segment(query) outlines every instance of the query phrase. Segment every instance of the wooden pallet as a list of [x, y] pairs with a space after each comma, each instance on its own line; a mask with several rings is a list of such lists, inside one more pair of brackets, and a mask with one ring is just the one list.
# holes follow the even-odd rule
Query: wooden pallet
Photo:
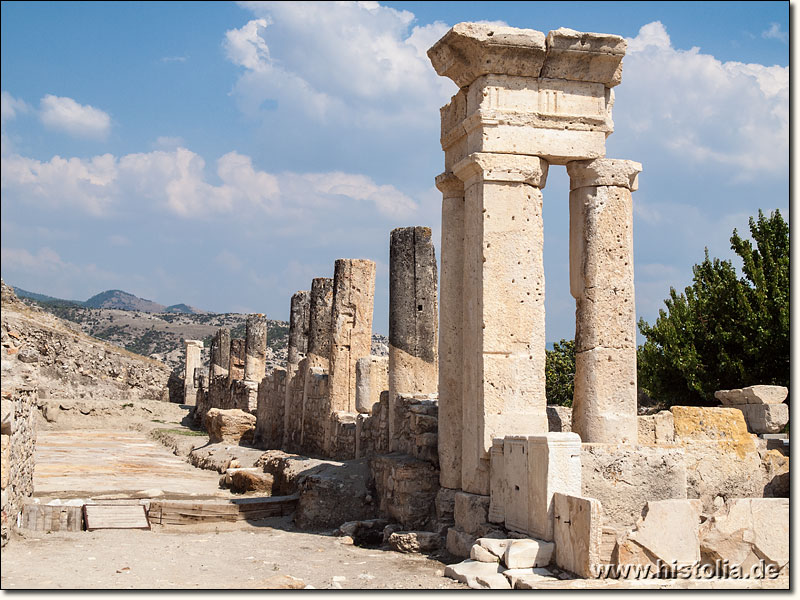
[[21, 528], [33, 531], [45, 532], [66, 531], [83, 531], [83, 513], [82, 506], [45, 505], [29, 503], [23, 505]]
[[145, 507], [139, 504], [85, 504], [83, 508], [86, 530], [91, 531], [99, 529], [150, 529]]
[[262, 497], [227, 500], [151, 500], [148, 517], [151, 523], [162, 525], [185, 525], [201, 523], [250, 521], [287, 515], [295, 510], [299, 495], [295, 494], [290, 496]]

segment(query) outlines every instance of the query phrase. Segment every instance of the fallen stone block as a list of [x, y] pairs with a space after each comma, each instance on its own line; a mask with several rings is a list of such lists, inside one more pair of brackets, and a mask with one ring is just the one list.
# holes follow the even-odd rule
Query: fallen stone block
[[393, 533], [389, 536], [388, 543], [394, 550], [405, 553], [431, 552], [440, 548], [441, 544], [441, 538], [436, 532], [414, 531], [409, 532], [399, 532]]
[[481, 584], [478, 584], [477, 577], [481, 576], [490, 578], [494, 575], [501, 574], [505, 571], [504, 567], [498, 563], [487, 563], [468, 559], [460, 563], [449, 565], [445, 568], [444, 575], [460, 582], [479, 589], [485, 587]]
[[671, 565], [676, 562], [678, 566], [697, 563], [700, 559], [698, 531], [700, 521], [701, 503], [697, 500], [672, 499], [648, 502], [645, 515], [637, 524], [637, 528], [628, 535], [628, 539], [633, 541], [664, 563]]
[[778, 450], [774, 449], [764, 451], [761, 456], [762, 464], [762, 469], [764, 476], [764, 485], [763, 496], [775, 498], [789, 498], [789, 485], [790, 481], [789, 472], [789, 457]]
[[230, 475], [230, 486], [231, 491], [237, 493], [258, 492], [264, 495], [271, 495], [273, 483], [273, 475], [253, 469], [234, 469]]
[[517, 540], [510, 540], [506, 548], [503, 558], [503, 562], [507, 568], [514, 569], [538, 567], [543, 567], [549, 564], [553, 555], [554, 549], [554, 543], [531, 539], [519, 539]]
[[747, 428], [751, 433], [762, 434], [773, 434], [782, 432], [789, 419], [789, 406], [786, 404], [748, 404], [735, 407], [742, 411], [747, 424]]
[[476, 540], [476, 544], [487, 550], [499, 559], [503, 557], [505, 554], [506, 549], [510, 541], [509, 539], [485, 538], [480, 538]]
[[748, 404], [762, 404], [776, 405], [784, 402], [788, 395], [788, 388], [783, 386], [769, 385], [754, 385], [742, 389], [743, 396]]
[[545, 581], [558, 581], [558, 578], [553, 575], [550, 571], [544, 568], [521, 568], [519, 569], [508, 569], [502, 573], [508, 580], [512, 588], [519, 589], [518, 585], [524, 582], [531, 585]]
[[[476, 584], [475, 589], [512, 589], [510, 582], [503, 574], [495, 573], [496, 574], [480, 575], [475, 578]], [[471, 583], [469, 587], [473, 587]]]
[[488, 550], [476, 543], [471, 547], [470, 554], [470, 559], [477, 561], [490, 563], [499, 562], [500, 558]]
[[205, 427], [209, 434], [210, 443], [226, 442], [231, 443], [252, 443], [256, 422], [256, 416], [238, 409], [221, 410], [213, 407], [207, 413], [205, 419]]

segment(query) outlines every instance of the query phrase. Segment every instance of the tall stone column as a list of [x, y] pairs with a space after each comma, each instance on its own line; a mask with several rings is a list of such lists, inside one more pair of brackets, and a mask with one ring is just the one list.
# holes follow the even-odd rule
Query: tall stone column
[[[324, 435], [320, 435], [318, 441], [312, 432], [322, 431], [323, 423], [328, 421], [328, 415], [322, 407], [309, 404], [308, 400], [313, 384], [309, 379], [312, 368], [323, 369], [327, 372], [330, 358], [333, 295], [333, 278], [314, 278], [312, 282], [309, 297], [309, 322], [306, 358], [299, 365], [297, 374], [293, 380], [292, 390], [290, 426], [292, 439], [297, 444], [297, 448], [310, 448], [320, 454], [324, 444]], [[306, 435], [306, 426], [308, 422], [310, 435]]]
[[184, 385], [184, 404], [194, 405], [196, 401], [195, 370], [201, 366], [202, 359], [201, 359], [203, 344], [202, 340], [184, 340], [185, 348], [185, 362]]
[[335, 263], [333, 290], [332, 325], [330, 357], [330, 412], [337, 411], [356, 412], [355, 392], [356, 388], [356, 362], [359, 358], [371, 355], [371, 345], [375, 276], [375, 263], [369, 260], [357, 259], [338, 259]]
[[464, 220], [463, 339], [462, 490], [477, 494], [489, 495], [489, 454], [494, 436], [544, 433], [548, 431], [545, 389], [545, 336], [542, 195], [549, 163], [538, 157], [506, 154], [473, 153], [454, 166], [454, 174], [465, 183]]
[[252, 314], [247, 316], [246, 325], [245, 352], [245, 360], [244, 379], [252, 381], [259, 382], [264, 378], [266, 367], [267, 327], [266, 317], [262, 314]]
[[633, 161], [610, 159], [571, 161], [567, 166], [570, 182], [570, 292], [576, 300], [576, 333], [575, 340], [576, 362], [572, 431], [579, 434], [583, 442], [616, 443], [637, 443], [637, 419], [636, 325], [634, 288], [632, 191], [638, 189], [638, 174], [642, 169], [641, 164]]
[[305, 357], [307, 351], [309, 322], [309, 304], [310, 298], [309, 291], [298, 291], [291, 297], [290, 312], [290, 321], [288, 339], [288, 351], [287, 362], [290, 364], [298, 364], [303, 357]]
[[393, 230], [390, 237], [389, 287], [389, 434], [391, 451], [397, 451], [395, 429], [395, 402], [398, 394], [423, 394], [436, 393], [438, 385], [437, 358], [437, 265], [430, 227], [407, 227]]
[[212, 341], [209, 372], [210, 380], [212, 380], [216, 377], [227, 377], [230, 359], [230, 330], [227, 328], [219, 328]]

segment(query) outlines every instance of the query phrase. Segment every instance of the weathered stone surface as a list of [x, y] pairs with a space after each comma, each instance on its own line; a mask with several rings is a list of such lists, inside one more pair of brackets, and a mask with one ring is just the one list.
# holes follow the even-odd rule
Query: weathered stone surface
[[553, 543], [540, 540], [530, 539], [518, 539], [516, 540], [509, 540], [503, 558], [503, 562], [506, 567], [510, 569], [521, 569], [547, 566], [551, 561], [555, 547]]
[[438, 446], [441, 485], [445, 488], [461, 488], [462, 422], [463, 332], [462, 328], [464, 233], [464, 183], [451, 173], [445, 172], [436, 177], [436, 185], [443, 195], [442, 210], [442, 220], [440, 294], [441, 309], [439, 339], [439, 365], [438, 388], [439, 399]]
[[393, 550], [406, 553], [427, 552], [431, 552], [440, 548], [442, 539], [438, 533], [423, 531], [404, 531], [393, 533], [389, 536], [388, 543]]
[[555, 562], [561, 568], [586, 578], [595, 576], [595, 569], [600, 563], [602, 537], [603, 507], [597, 499], [573, 496], [556, 493], [554, 497], [554, 512], [555, 526], [554, 530], [555, 548]]
[[252, 314], [247, 316], [246, 325], [245, 352], [244, 379], [259, 382], [262, 380], [266, 373], [267, 322], [264, 314]]
[[228, 376], [228, 382], [229, 386], [234, 380], [239, 380], [244, 379], [245, 357], [245, 339], [232, 339], [230, 344]]
[[452, 556], [469, 558], [471, 549], [477, 539], [476, 536], [462, 531], [455, 527], [450, 527], [447, 532], [446, 543], [446, 549]]
[[309, 361], [308, 367], [319, 367], [328, 368], [331, 345], [333, 294], [333, 278], [316, 278], [312, 280], [309, 304], [309, 331], [307, 349]]
[[761, 559], [782, 569], [788, 568], [789, 556], [789, 500], [781, 498], [737, 498], [726, 501], [725, 506], [700, 526], [700, 550], [704, 561], [713, 563], [716, 559], [727, 560], [729, 565], [741, 565], [743, 569], [748, 570]]
[[[462, 452], [462, 490], [487, 495], [489, 491], [489, 451], [494, 437], [548, 431], [544, 382], [544, 275], [542, 259], [541, 187], [546, 177], [547, 163], [536, 157], [474, 153], [454, 167], [454, 173], [465, 182], [465, 216], [463, 363]], [[519, 248], [528, 248], [527, 253], [519, 253]]]
[[349, 412], [356, 412], [355, 394], [356, 382], [356, 359], [371, 355], [371, 346], [373, 303], [375, 279], [375, 265], [374, 261], [355, 259], [338, 259], [335, 264], [333, 291], [332, 324], [330, 361], [330, 411], [342, 410]]
[[636, 528], [627, 538], [642, 547], [662, 562], [671, 565], [674, 561], [678, 566], [693, 564], [700, 560], [698, 529], [700, 523], [701, 503], [697, 500], [673, 499], [647, 502], [645, 515], [637, 524]]
[[210, 443], [226, 442], [235, 443], [246, 443], [252, 441], [256, 423], [256, 417], [239, 409], [222, 410], [217, 408], [212, 408], [207, 413], [205, 419], [205, 427], [209, 434]]
[[310, 291], [299, 291], [292, 295], [290, 303], [290, 316], [288, 340], [287, 362], [294, 364], [298, 364], [302, 358], [304, 358], [307, 352], [309, 327], [310, 321]]
[[735, 406], [743, 404], [782, 404], [788, 395], [788, 389], [782, 386], [764, 385], [754, 385], [742, 389], [720, 390], [715, 392], [715, 398], [719, 400], [723, 406]]
[[511, 540], [507, 539], [487, 538], [478, 538], [475, 543], [477, 545], [483, 548], [495, 556], [499, 559], [505, 555], [505, 551]]
[[547, 53], [541, 72], [541, 77], [597, 82], [609, 87], [617, 86], [621, 81], [622, 60], [627, 48], [626, 39], [615, 35], [580, 32], [565, 28], [560, 28], [549, 32], [546, 39]]
[[456, 526], [466, 533], [473, 535], [480, 535], [487, 530], [488, 518], [488, 509], [490, 500], [489, 496], [480, 495], [461, 492], [455, 493], [455, 505], [454, 514]]
[[432, 525], [435, 520], [435, 501], [439, 487], [438, 482], [438, 472], [429, 462], [394, 453], [388, 455], [373, 457], [369, 462], [373, 475], [381, 513], [408, 529], [425, 529]]
[[195, 377], [195, 370], [201, 366], [203, 343], [201, 340], [184, 340], [185, 350], [184, 394], [184, 403], [192, 405], [196, 404], [196, 394], [198, 387]]
[[254, 445], [267, 449], [277, 449], [282, 447], [284, 432], [285, 415], [284, 415], [286, 396], [287, 370], [282, 368], [276, 368], [260, 382], [258, 389], [257, 408], [256, 414], [257, 420], [254, 436]]
[[747, 404], [735, 406], [743, 413], [749, 431], [753, 433], [760, 434], [778, 433], [782, 432], [789, 419], [789, 406], [786, 404]]
[[436, 495], [435, 504], [437, 522], [445, 524], [454, 524], [455, 496], [458, 490], [440, 487]]
[[673, 444], [675, 437], [675, 427], [673, 414], [667, 410], [660, 411], [654, 415], [655, 435], [656, 444]]
[[505, 523], [507, 528], [547, 541], [553, 540], [553, 493], [558, 492], [579, 495], [581, 488], [581, 445], [579, 435], [572, 433], [548, 433], [537, 436], [507, 436], [504, 441], [505, 475], [507, 483], [507, 493], [505, 507]]
[[[517, 589], [535, 589], [535, 585], [545, 581], [558, 581], [558, 578], [553, 575], [550, 571], [544, 568], [525, 568], [523, 569], [508, 569], [502, 573], [507, 578], [510, 583], [512, 588]], [[521, 588], [523, 583], [532, 587]]]
[[485, 577], [503, 573], [506, 569], [498, 563], [487, 563], [468, 559], [463, 562], [446, 566], [444, 575], [475, 588], [479, 589], [485, 586], [477, 584], [476, 578], [480, 576]]
[[771, 449], [760, 452], [762, 461], [762, 467], [764, 478], [764, 484], [763, 497], [775, 497], [788, 498], [790, 481], [789, 472], [789, 457], [783, 455], [778, 449]]
[[494, 554], [477, 543], [471, 547], [469, 557], [470, 559], [482, 562], [491, 562], [489, 563], [499, 562], [500, 559], [501, 558]]
[[480, 76], [489, 73], [496, 73], [538, 78], [545, 58], [545, 35], [540, 31], [476, 23], [458, 23], [427, 52], [437, 74], [451, 78], [461, 88], [469, 85]]
[[2, 512], [2, 519], [0, 523], [0, 542], [4, 547], [8, 540], [10, 528], [14, 526], [25, 502], [34, 492], [33, 481], [35, 458], [36, 430], [34, 412], [36, 401], [36, 388], [21, 388], [9, 389], [4, 386], [3, 393], [2, 446], [0, 470], [2, 477], [2, 500], [0, 508]]
[[260, 472], [254, 469], [231, 469], [230, 478], [230, 487], [231, 491], [239, 493], [254, 492], [258, 492], [262, 495], [271, 495], [274, 479], [272, 475], [268, 473]]
[[621, 530], [633, 527], [648, 501], [682, 498], [687, 498], [687, 469], [683, 447], [638, 446], [625, 444], [581, 444], [582, 496], [598, 499], [603, 505], [604, 524]]
[[563, 432], [561, 433], [571, 432], [572, 424], [572, 408], [568, 407], [552, 405], [548, 405], [546, 408], [547, 412], [548, 426], [549, 432]]
[[212, 340], [210, 355], [210, 379], [227, 376], [230, 360], [230, 330], [227, 328], [219, 328]]
[[381, 393], [389, 388], [389, 357], [371, 355], [371, 356], [359, 358], [356, 363], [356, 408], [359, 413], [366, 414], [371, 414], [374, 405], [380, 402]]
[[397, 228], [391, 232], [389, 274], [390, 283], [389, 314], [389, 428], [390, 450], [398, 450], [395, 440], [394, 404], [398, 394], [427, 394], [436, 392], [438, 383], [437, 354], [436, 350], [438, 317], [437, 304], [437, 263], [430, 228], [424, 227]]
[[509, 581], [504, 574], [495, 573], [495, 574], [478, 575], [475, 579], [475, 585], [469, 587], [473, 587], [476, 589], [486, 589], [501, 590], [512, 589]]

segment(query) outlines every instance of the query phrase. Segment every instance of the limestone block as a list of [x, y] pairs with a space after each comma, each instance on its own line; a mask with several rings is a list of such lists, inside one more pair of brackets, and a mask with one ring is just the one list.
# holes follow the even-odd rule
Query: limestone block
[[252, 492], [258, 492], [262, 495], [271, 495], [274, 480], [271, 474], [249, 469], [229, 469], [231, 482], [230, 487], [231, 491], [239, 493]]
[[698, 500], [673, 499], [647, 502], [645, 515], [637, 524], [636, 529], [627, 537], [666, 564], [690, 565], [700, 561], [699, 532], [701, 506]]
[[782, 432], [789, 419], [789, 406], [786, 404], [748, 404], [735, 406], [743, 413], [749, 431], [753, 433], [762, 434], [777, 433]]
[[656, 445], [655, 428], [655, 419], [654, 415], [640, 415], [637, 417], [638, 435], [638, 444]]
[[470, 534], [460, 530], [455, 527], [450, 527], [447, 532], [446, 543], [446, 550], [452, 555], [458, 557], [469, 557], [471, 549], [475, 542], [476, 536]]
[[515, 75], [535, 78], [539, 77], [545, 54], [545, 35], [540, 31], [477, 23], [458, 23], [451, 29], [427, 52], [437, 74], [451, 78], [460, 89], [469, 85], [483, 74], [492, 73]]
[[737, 498], [728, 500], [723, 508], [700, 526], [700, 548], [705, 561], [713, 562], [718, 559], [727, 560], [730, 566], [741, 565], [743, 569], [749, 569], [761, 559], [782, 569], [788, 567], [789, 557], [789, 500], [782, 498]]
[[469, 557], [472, 560], [483, 562], [494, 563], [499, 562], [500, 558], [488, 550], [476, 543], [471, 548]]
[[508, 490], [508, 483], [505, 473], [504, 440], [501, 438], [494, 438], [490, 455], [490, 502], [488, 514], [488, 521], [492, 523], [505, 523], [505, 506], [507, 502]]
[[333, 299], [333, 278], [314, 278], [312, 282], [309, 303], [309, 331], [307, 348], [309, 360], [308, 367], [321, 367], [327, 370], [331, 346], [331, 323]]
[[489, 538], [478, 538], [475, 543], [478, 546], [495, 556], [498, 560], [504, 556], [507, 548], [511, 540], [507, 539]]
[[518, 539], [516, 540], [510, 540], [506, 547], [503, 559], [503, 564], [510, 569], [518, 569], [547, 566], [551, 561], [554, 550], [554, 543], [533, 539]]
[[436, 186], [443, 192], [442, 219], [440, 293], [441, 310], [440, 315], [438, 392], [439, 396], [438, 447], [441, 485], [445, 488], [461, 489], [462, 428], [462, 379], [463, 375], [462, 328], [464, 233], [464, 184], [451, 173], [445, 172], [436, 177]]
[[462, 583], [464, 583], [473, 587], [477, 583], [475, 579], [479, 576], [489, 576], [497, 574], [502, 574], [506, 569], [498, 563], [487, 563], [468, 559], [459, 563], [446, 566], [444, 575]]
[[657, 444], [674, 444], [675, 432], [674, 418], [672, 412], [665, 410], [664, 411], [660, 411], [654, 415], [654, 419], [655, 439]]
[[586, 578], [595, 576], [594, 572], [601, 559], [603, 508], [598, 500], [591, 498], [574, 496], [557, 493], [554, 496], [554, 514], [555, 526], [554, 530], [555, 552], [555, 562], [561, 568]]
[[780, 404], [784, 402], [788, 395], [788, 388], [783, 386], [765, 385], [755, 385], [741, 389], [745, 397], [748, 404]]
[[548, 581], [553, 583], [559, 580], [550, 571], [544, 568], [526, 568], [524, 569], [508, 569], [502, 573], [507, 578], [513, 589], [520, 589], [522, 585], [526, 585], [525, 589], [536, 589], [537, 584]]
[[217, 408], [212, 408], [207, 413], [205, 419], [205, 427], [208, 432], [211, 443], [225, 442], [236, 443], [252, 441], [257, 417], [239, 409], [222, 410]]
[[210, 378], [227, 376], [230, 360], [230, 330], [227, 328], [219, 328], [212, 341], [210, 356]]
[[748, 432], [742, 411], [738, 409], [713, 407], [672, 406], [670, 410], [673, 414], [676, 442], [683, 444], [690, 442], [719, 442], [737, 451], [740, 455], [755, 450], [755, 444], [753, 438]]
[[789, 485], [790, 481], [789, 472], [789, 457], [782, 454], [780, 450], [776, 449], [770, 449], [762, 453], [762, 469], [764, 476], [764, 489], [763, 493], [764, 497], [789, 497]]
[[572, 422], [572, 411], [571, 407], [548, 405], [546, 408], [547, 412], [549, 432], [571, 432]]
[[488, 520], [488, 509], [490, 500], [489, 496], [480, 495], [461, 492], [457, 492], [455, 496], [454, 515], [456, 526], [466, 533], [473, 535], [479, 535], [485, 531]]
[[560, 28], [549, 32], [546, 39], [547, 52], [540, 76], [574, 80], [599, 82], [609, 87], [621, 84], [622, 60], [627, 48], [627, 41], [622, 37], [608, 34], [586, 33], [564, 28]]
[[290, 314], [287, 357], [287, 362], [297, 364], [307, 354], [308, 338], [308, 333], [310, 321], [310, 291], [299, 291], [292, 295], [290, 306]]
[[437, 521], [441, 523], [454, 523], [455, 495], [458, 490], [441, 487], [440, 488], [436, 495], [435, 504]]
[[742, 389], [733, 389], [729, 390], [719, 390], [715, 392], [715, 398], [720, 401], [723, 406], [734, 406], [747, 404], [747, 400]]
[[498, 590], [512, 589], [509, 581], [504, 574], [495, 573], [493, 574], [479, 575], [475, 578], [476, 586], [469, 585], [477, 589], [489, 589]]
[[[431, 528], [435, 518], [435, 503], [438, 490], [438, 472], [430, 462], [415, 459], [405, 455], [394, 453], [371, 458], [369, 462], [375, 485], [381, 512], [408, 529], [421, 530]], [[465, 556], [469, 554], [469, 547], [467, 547]]]
[[245, 358], [245, 339], [232, 339], [230, 345], [229, 357], [228, 380], [229, 385], [233, 380], [240, 380], [244, 379]]
[[244, 379], [259, 382], [265, 377], [266, 364], [267, 330], [267, 323], [265, 315], [261, 314], [252, 314], [247, 316], [246, 325]]
[[384, 356], [369, 356], [360, 358], [356, 361], [356, 407], [358, 412], [364, 414], [371, 414], [374, 405], [380, 402], [381, 392], [388, 389], [388, 378], [389, 358]]
[[508, 489], [505, 510], [507, 528], [524, 533], [545, 541], [553, 540], [553, 510], [552, 499], [555, 492], [579, 494], [581, 489], [581, 445], [579, 436], [573, 433], [549, 433], [536, 436], [506, 436], [504, 445], [505, 469]]
[[626, 188], [631, 191], [636, 191], [638, 187], [638, 175], [642, 170], [641, 163], [629, 160], [603, 158], [591, 160], [579, 160], [568, 163], [567, 170], [570, 180], [570, 191], [585, 187], [609, 186]]
[[625, 444], [581, 444], [582, 496], [598, 499], [602, 503], [605, 525], [621, 530], [633, 527], [648, 501], [687, 498], [687, 472], [683, 447], [641, 446]]

